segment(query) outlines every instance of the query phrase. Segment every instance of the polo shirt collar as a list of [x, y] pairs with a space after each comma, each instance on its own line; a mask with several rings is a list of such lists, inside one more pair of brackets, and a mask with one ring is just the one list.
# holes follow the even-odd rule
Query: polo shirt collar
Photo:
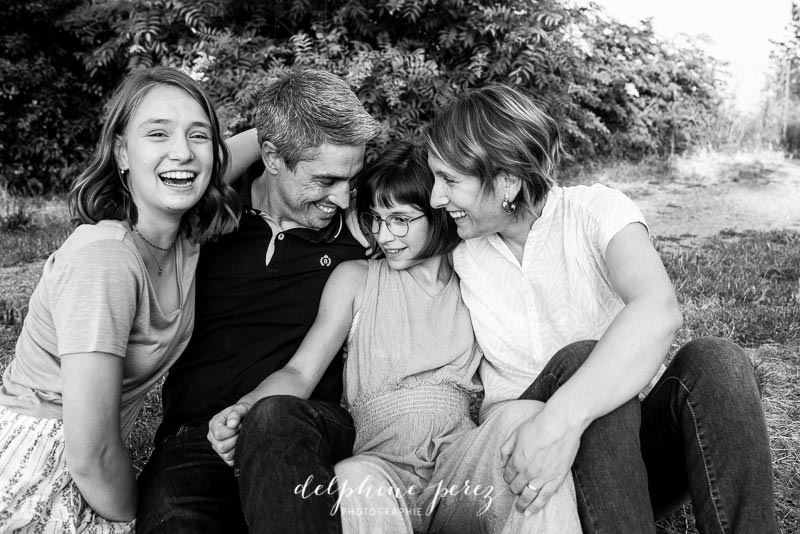
[[247, 211], [265, 220], [274, 231], [280, 232], [298, 237], [310, 243], [332, 243], [340, 236], [344, 227], [344, 217], [342, 210], [338, 210], [336, 214], [329, 225], [320, 230], [300, 227], [293, 228], [286, 230], [279, 230], [279, 226], [267, 213], [251, 207], [246, 207]]
[[332, 243], [338, 238], [341, 233], [344, 226], [344, 217], [341, 210], [339, 209], [328, 226], [320, 230], [316, 230], [305, 228], [294, 228], [287, 231], [294, 235], [299, 237], [311, 243]]
[[[332, 243], [340, 236], [345, 225], [345, 221], [343, 211], [339, 209], [328, 226], [320, 230], [299, 227], [281, 231], [298, 237], [312, 244], [323, 243]], [[242, 199], [244, 209], [252, 214], [260, 217], [266, 221], [273, 230], [280, 227], [270, 215], [255, 208], [252, 205], [250, 190], [254, 179], [243, 185], [240, 190], [240, 195]]]

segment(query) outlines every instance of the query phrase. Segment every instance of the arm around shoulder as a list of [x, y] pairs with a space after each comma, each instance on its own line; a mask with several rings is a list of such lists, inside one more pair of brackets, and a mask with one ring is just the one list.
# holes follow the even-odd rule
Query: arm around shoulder
[[224, 174], [223, 181], [228, 184], [235, 183], [244, 176], [248, 168], [256, 162], [260, 160], [261, 155], [256, 128], [252, 128], [231, 137], [226, 140], [226, 144], [230, 154], [229, 162]]

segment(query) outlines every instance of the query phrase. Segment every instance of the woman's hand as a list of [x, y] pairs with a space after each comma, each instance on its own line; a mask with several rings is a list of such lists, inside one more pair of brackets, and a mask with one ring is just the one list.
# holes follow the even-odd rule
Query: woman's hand
[[564, 421], [545, 405], [542, 411], [520, 425], [511, 435], [501, 448], [501, 459], [504, 465], [504, 479], [510, 485], [511, 491], [518, 495], [516, 504], [517, 510], [531, 515], [540, 511], [568, 476], [577, 454], [583, 429], [566, 425]]
[[241, 422], [249, 410], [249, 405], [238, 403], [224, 409], [209, 420], [209, 430], [207, 437], [213, 448], [225, 463], [231, 466], [235, 465], [233, 461], [236, 444], [241, 426]]

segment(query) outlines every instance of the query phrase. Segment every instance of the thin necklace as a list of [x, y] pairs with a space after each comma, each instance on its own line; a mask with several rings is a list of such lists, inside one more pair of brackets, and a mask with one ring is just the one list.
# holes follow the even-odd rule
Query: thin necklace
[[152, 247], [161, 251], [165, 252], [169, 251], [172, 247], [172, 244], [168, 247], [164, 248], [157, 245], [149, 241], [146, 237], [142, 235], [136, 226], [134, 225], [132, 228], [144, 241], [147, 244]]
[[[142, 235], [136, 226], [132, 226], [134, 231], [145, 243], [151, 247], [159, 250], [165, 252], [169, 252], [172, 248], [174, 244], [167, 248], [161, 247], [152, 243]], [[157, 268], [157, 275], [161, 278], [163, 272], [163, 268], [161, 264], [160, 264], [156, 255], [153, 251], [149, 251], [152, 258], [156, 264]]]

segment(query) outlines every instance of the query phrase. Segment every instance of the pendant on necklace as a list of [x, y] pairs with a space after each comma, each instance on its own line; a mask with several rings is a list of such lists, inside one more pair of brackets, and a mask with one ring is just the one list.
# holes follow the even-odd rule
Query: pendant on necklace
[[164, 269], [160, 266], [158, 266], [158, 270], [157, 274], [160, 278]]

